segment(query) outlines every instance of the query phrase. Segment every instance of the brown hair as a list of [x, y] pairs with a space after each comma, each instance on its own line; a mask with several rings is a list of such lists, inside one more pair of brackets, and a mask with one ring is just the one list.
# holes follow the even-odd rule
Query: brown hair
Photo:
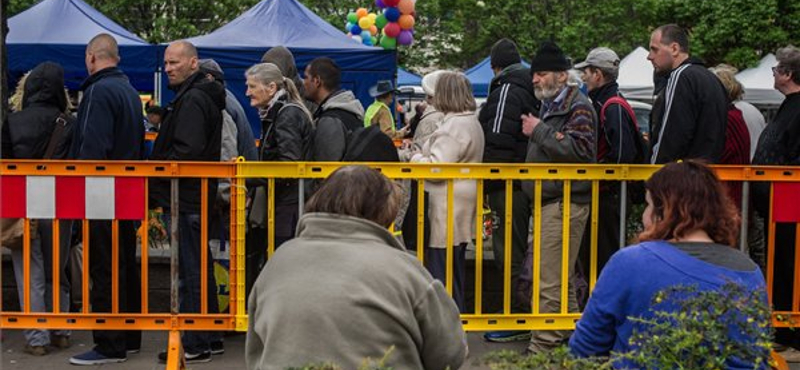
[[740, 100], [744, 92], [742, 85], [735, 77], [737, 70], [735, 67], [725, 64], [720, 64], [715, 67], [708, 69], [715, 74], [722, 83], [726, 90], [729, 102]]
[[333, 172], [322, 184], [318, 191], [314, 194], [305, 206], [305, 212], [318, 212], [345, 215], [366, 219], [387, 228], [394, 220], [400, 208], [401, 198], [401, 191], [396, 184], [378, 171], [365, 166], [356, 165], [342, 167]]
[[433, 98], [433, 104], [436, 109], [443, 113], [458, 113], [475, 111], [476, 105], [473, 95], [471, 84], [464, 74], [459, 72], [450, 72], [448, 71], [441, 74], [436, 83], [435, 90], [435, 94]]
[[645, 186], [651, 197], [653, 208], [651, 226], [639, 235], [640, 241], [655, 240], [668, 240], [681, 237], [697, 229], [704, 230], [715, 243], [732, 246], [736, 245], [740, 224], [740, 217], [726, 190], [714, 173], [703, 162], [692, 160], [686, 161], [667, 164], [655, 173], [646, 181]]

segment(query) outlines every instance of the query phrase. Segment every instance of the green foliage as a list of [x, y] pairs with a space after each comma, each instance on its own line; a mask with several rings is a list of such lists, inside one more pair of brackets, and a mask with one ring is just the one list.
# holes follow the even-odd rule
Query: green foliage
[[[551, 352], [525, 356], [509, 351], [491, 353], [483, 359], [493, 370], [531, 369], [566, 369], [571, 370], [610, 369], [614, 363], [640, 369], [726, 369], [726, 361], [734, 357], [754, 365], [756, 369], [769, 360], [772, 339], [770, 327], [771, 314], [762, 292], [749, 292], [738, 284], [727, 283], [718, 291], [700, 291], [695, 287], [677, 286], [665, 289], [655, 295], [652, 305], [652, 317], [629, 318], [637, 324], [629, 340], [632, 350], [626, 353], [612, 353], [609, 358], [576, 359], [565, 346]], [[738, 341], [730, 336], [733, 331], [749, 341]]]

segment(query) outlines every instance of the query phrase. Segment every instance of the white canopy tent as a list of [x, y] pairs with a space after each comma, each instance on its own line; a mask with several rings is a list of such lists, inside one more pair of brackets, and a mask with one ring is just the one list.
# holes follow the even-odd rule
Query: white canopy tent
[[654, 82], [653, 81], [654, 69], [650, 61], [647, 60], [648, 51], [642, 47], [638, 47], [633, 51], [621, 60], [620, 64], [618, 82], [620, 92], [628, 99], [649, 102], [653, 101]]
[[775, 90], [773, 85], [774, 80], [771, 68], [778, 64], [776, 57], [772, 54], [768, 54], [759, 62], [758, 66], [742, 71], [736, 75], [737, 80], [743, 85], [745, 92], [743, 100], [758, 106], [778, 106], [783, 102], [784, 96], [779, 91]]

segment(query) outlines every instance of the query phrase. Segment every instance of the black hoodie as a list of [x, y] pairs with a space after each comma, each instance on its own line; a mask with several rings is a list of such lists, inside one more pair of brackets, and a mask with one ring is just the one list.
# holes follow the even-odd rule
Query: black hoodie
[[489, 89], [490, 93], [485, 105], [480, 111], [478, 118], [483, 128], [485, 140], [484, 163], [524, 163], [526, 158], [528, 138], [522, 132], [521, 115], [529, 113], [538, 115], [540, 104], [534, 95], [531, 73], [529, 68], [524, 67], [520, 62], [506, 68], [492, 80]]
[[[222, 84], [206, 79], [204, 74], [197, 72], [189, 77], [178, 87], [176, 95], [167, 107], [165, 116], [151, 154], [150, 160], [179, 161], [201, 161], [218, 162], [220, 157], [222, 126], [222, 112], [225, 108], [226, 93]], [[180, 213], [200, 214], [200, 179], [182, 179], [179, 187]], [[150, 207], [161, 207], [169, 210], [170, 188], [169, 178], [153, 178], [150, 182]], [[217, 180], [209, 179], [209, 194], [216, 194]]]
[[[45, 153], [56, 124], [56, 118], [67, 108], [67, 98], [64, 88], [64, 71], [60, 65], [50, 62], [44, 62], [35, 67], [30, 73], [24, 86], [23, 109], [8, 116], [7, 121], [3, 123], [2, 148], [1, 157], [8, 159], [42, 159]], [[65, 159], [68, 154], [75, 120], [70, 116], [65, 116], [67, 123], [62, 139], [56, 147], [52, 159]]]

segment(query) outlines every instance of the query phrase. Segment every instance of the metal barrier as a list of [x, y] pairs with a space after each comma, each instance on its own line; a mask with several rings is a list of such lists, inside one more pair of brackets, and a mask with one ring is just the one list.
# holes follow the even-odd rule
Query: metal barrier
[[[58, 295], [53, 296], [55, 312], [49, 313], [30, 312], [27, 294], [23, 312], [1, 311], [0, 328], [51, 328], [109, 330], [114, 329], [170, 331], [170, 352], [168, 368], [176, 368], [179, 360], [180, 330], [228, 330], [245, 331], [247, 327], [244, 297], [245, 265], [244, 259], [245, 205], [244, 181], [248, 178], [266, 178], [268, 183], [267, 256], [271, 257], [275, 250], [274, 184], [276, 179], [299, 179], [298, 190], [304, 189], [305, 181], [324, 178], [345, 163], [264, 163], [260, 162], [210, 163], [114, 162], [0, 161], [2, 184], [18, 176], [79, 178], [110, 177], [124, 179], [159, 177], [172, 177], [173, 199], [177, 199], [177, 182], [179, 178], [202, 178], [202, 190], [209, 178], [232, 178], [230, 239], [231, 253], [230, 267], [231, 295], [230, 313], [224, 314], [207, 314], [205, 268], [202, 277], [203, 306], [200, 313], [179, 313], [177, 309], [177, 216], [173, 213], [171, 260], [171, 311], [167, 313], [150, 313], [147, 308], [148, 247], [141, 248], [142, 298], [142, 313], [120, 313], [116, 304], [110, 313], [93, 313], [89, 309], [88, 249], [84, 251], [83, 294], [83, 311], [79, 313], [58, 312]], [[534, 220], [541, 220], [543, 181], [563, 181], [564, 203], [569, 203], [572, 181], [591, 182], [592, 201], [589, 222], [591, 229], [591, 268], [589, 284], [593, 289], [597, 275], [597, 238], [599, 181], [622, 181], [621, 191], [623, 204], [626, 196], [625, 181], [646, 180], [659, 166], [510, 164], [431, 164], [373, 163], [368, 165], [378, 169], [389, 178], [433, 181], [445, 181], [448, 190], [447, 259], [453, 261], [453, 188], [455, 180], [475, 180], [478, 192], [475, 217], [477, 236], [482, 232], [484, 180], [506, 181], [505, 254], [503, 270], [503, 313], [485, 313], [483, 307], [484, 269], [483, 238], [475, 239], [474, 304], [470, 312], [462, 315], [464, 329], [470, 331], [501, 330], [549, 330], [572, 329], [581, 314], [567, 310], [569, 237], [569, 207], [564, 207], [561, 268], [561, 307], [558, 313], [541, 313], [538, 300], [532, 298], [530, 313], [516, 313], [511, 310], [511, 244], [512, 180], [527, 180], [536, 183], [532, 212]], [[715, 171], [722, 181], [742, 181], [746, 190], [750, 181], [768, 181], [800, 184], [800, 171], [795, 167], [764, 167], [714, 166]], [[776, 327], [797, 327], [800, 310], [800, 268], [795, 268], [793, 306], [791, 312], [775, 312], [773, 322]], [[539, 297], [541, 229], [537, 221], [533, 226], [533, 278], [532, 297]], [[423, 245], [423, 197], [425, 182], [419, 181], [417, 203], [420, 208], [416, 218], [418, 228], [417, 245]], [[773, 286], [775, 245], [773, 219], [768, 247], [767, 284]], [[201, 242], [207, 246], [207, 213], [204, 209], [201, 216]], [[454, 267], [447, 263], [445, 287], [452, 293]], [[118, 295], [117, 275], [113, 275], [113, 302]], [[749, 199], [743, 198], [743, 220], [747, 219]], [[147, 210], [147, 186], [145, 180], [142, 210]], [[29, 257], [31, 243], [28, 239], [24, 244], [24, 254]], [[114, 241], [112, 258], [118, 259], [118, 245]], [[142, 245], [147, 246], [147, 229], [141, 235]], [[202, 205], [207, 202], [209, 194], [203, 190]], [[424, 257], [422, 248], [418, 248], [417, 255], [421, 262]], [[58, 274], [53, 273], [53, 285], [58, 287]], [[88, 226], [84, 223], [84, 240], [88, 240]], [[3, 213], [3, 217], [28, 217], [17, 215]], [[203, 247], [202, 262], [206, 262], [208, 257]], [[30, 281], [26, 275], [24, 284], [27, 292]], [[3, 192], [3, 197], [11, 196], [7, 187]], [[794, 264], [800, 267], [800, 252]], [[54, 253], [59, 246], [54, 236]], [[26, 236], [30, 230], [26, 220]], [[799, 239], [794, 248], [800, 248]], [[25, 272], [30, 268], [26, 261]], [[300, 205], [303, 200], [300, 190]]]

